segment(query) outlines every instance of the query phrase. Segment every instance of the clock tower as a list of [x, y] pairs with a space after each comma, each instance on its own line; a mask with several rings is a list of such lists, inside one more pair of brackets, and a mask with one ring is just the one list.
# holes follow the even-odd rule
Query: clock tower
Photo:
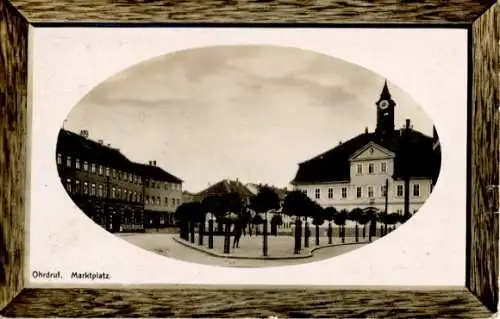
[[393, 132], [395, 127], [394, 116], [394, 110], [396, 103], [392, 98], [387, 85], [387, 81], [386, 80], [379, 99], [376, 103], [377, 109], [377, 120], [376, 133], [382, 134], [389, 133]]

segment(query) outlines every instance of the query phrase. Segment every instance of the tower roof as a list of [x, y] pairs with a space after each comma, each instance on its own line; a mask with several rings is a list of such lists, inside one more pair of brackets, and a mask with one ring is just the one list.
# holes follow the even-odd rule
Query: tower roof
[[384, 84], [380, 97], [381, 100], [386, 99], [384, 100], [388, 100], [391, 99], [391, 95], [389, 89], [388, 90], [387, 80], [385, 80]]

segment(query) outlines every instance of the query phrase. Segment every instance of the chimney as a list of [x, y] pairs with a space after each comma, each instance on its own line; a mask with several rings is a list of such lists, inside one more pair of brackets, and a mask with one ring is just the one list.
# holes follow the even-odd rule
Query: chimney
[[409, 129], [411, 128], [410, 119], [406, 119], [406, 128]]
[[341, 139], [338, 144], [339, 145], [343, 144], [342, 143]]
[[368, 134], [368, 127], [365, 127], [365, 134]]
[[152, 161], [149, 161], [148, 163], [151, 167], [152, 165]]
[[111, 147], [111, 144], [109, 143], [108, 142], [107, 147]]
[[99, 139], [98, 142], [101, 146], [102, 145], [104, 144], [104, 141], [101, 139]]
[[153, 162], [152, 160], [153, 166], [155, 166], [156, 168], [157, 163], [155, 159]]
[[83, 129], [83, 130], [80, 131], [80, 135], [84, 137], [84, 138], [88, 138], [89, 134], [88, 130]]

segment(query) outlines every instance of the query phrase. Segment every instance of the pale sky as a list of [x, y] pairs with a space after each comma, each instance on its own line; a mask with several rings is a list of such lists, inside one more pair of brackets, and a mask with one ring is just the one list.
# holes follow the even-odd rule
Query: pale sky
[[[73, 108], [65, 124], [65, 128], [78, 133], [82, 129], [88, 129], [91, 140], [101, 139], [122, 151], [131, 160], [145, 163], [155, 159], [163, 169], [184, 180], [184, 189], [194, 193], [224, 178], [237, 179], [243, 182], [260, 182], [284, 187], [294, 178], [299, 163], [315, 156], [364, 131], [366, 126], [372, 132], [376, 124], [376, 103], [385, 80], [381, 75], [346, 61], [300, 49], [269, 46], [218, 46], [171, 53], [136, 65], [121, 72], [97, 86]], [[396, 103], [396, 128], [400, 128], [407, 118], [411, 118], [414, 128], [428, 135], [432, 135], [432, 121], [410, 96], [388, 81], [389, 88]]]

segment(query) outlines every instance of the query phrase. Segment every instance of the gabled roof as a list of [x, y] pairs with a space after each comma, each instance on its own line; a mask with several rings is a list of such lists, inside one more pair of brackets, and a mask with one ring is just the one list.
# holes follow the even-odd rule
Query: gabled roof
[[236, 192], [243, 197], [250, 197], [254, 194], [244, 185], [241, 182], [224, 179], [209, 187], [195, 194], [196, 197], [202, 198], [214, 195], [219, 195], [232, 193]]
[[262, 187], [268, 187], [275, 191], [278, 196], [281, 200], [285, 199], [288, 193], [287, 189], [280, 188], [273, 186], [266, 185], [258, 183], [249, 183], [245, 186], [255, 195], [256, 195]]
[[[350, 166], [349, 157], [364, 146], [372, 142], [377, 144], [396, 154], [394, 172], [393, 178], [404, 178], [406, 172], [412, 177], [419, 177], [430, 178], [438, 174], [440, 167], [440, 152], [434, 152], [432, 146], [433, 142], [432, 138], [412, 129], [400, 129], [382, 135], [374, 132], [361, 134], [311, 159], [301, 163], [292, 184], [326, 182], [333, 182], [346, 181], [350, 180]], [[406, 149], [409, 160], [407, 170], [404, 166], [405, 151]]]
[[152, 165], [138, 163], [134, 163], [136, 170], [141, 176], [159, 181], [175, 183], [181, 183], [184, 181], [179, 178], [167, 172], [160, 167]]
[[373, 148], [378, 150], [385, 155], [383, 156], [391, 158], [395, 157], [395, 154], [392, 152], [372, 141], [367, 144], [358, 150], [353, 154], [349, 156], [349, 160], [354, 160], [363, 153], [370, 148]]

